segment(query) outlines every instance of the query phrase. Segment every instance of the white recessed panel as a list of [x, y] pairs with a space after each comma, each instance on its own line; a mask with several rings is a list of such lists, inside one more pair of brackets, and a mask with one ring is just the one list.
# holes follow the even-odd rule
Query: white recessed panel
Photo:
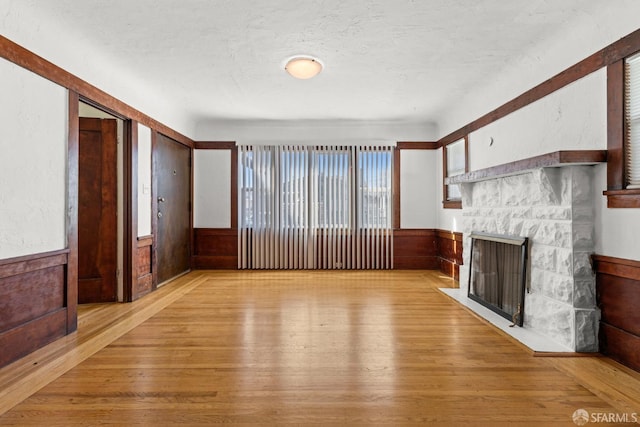
[[231, 150], [195, 150], [194, 159], [194, 228], [231, 228], [231, 187]]

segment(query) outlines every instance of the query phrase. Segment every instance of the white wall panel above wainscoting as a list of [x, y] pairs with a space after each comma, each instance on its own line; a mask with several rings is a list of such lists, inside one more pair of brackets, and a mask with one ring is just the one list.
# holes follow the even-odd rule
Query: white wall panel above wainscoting
[[0, 58], [0, 116], [2, 123], [0, 127], [0, 205], [0, 259], [9, 258], [66, 248], [66, 191], [68, 107], [67, 90], [5, 60]]
[[231, 188], [231, 150], [194, 150], [194, 228], [231, 228]]
[[606, 149], [607, 131], [606, 70], [601, 69], [513, 113], [470, 134], [469, 151], [469, 169], [472, 171], [561, 150], [579, 150]]
[[426, 228], [430, 229], [437, 228], [437, 208], [440, 203], [437, 196], [438, 179], [436, 175], [437, 164], [442, 161], [438, 150], [418, 150], [405, 149], [399, 150], [400, 156], [400, 185], [401, 191], [400, 228], [413, 229]]

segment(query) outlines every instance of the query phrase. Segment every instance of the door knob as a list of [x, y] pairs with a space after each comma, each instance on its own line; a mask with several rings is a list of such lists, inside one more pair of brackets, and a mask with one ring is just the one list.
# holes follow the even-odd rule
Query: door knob
[[167, 200], [163, 197], [158, 197], [158, 202], [164, 202]]

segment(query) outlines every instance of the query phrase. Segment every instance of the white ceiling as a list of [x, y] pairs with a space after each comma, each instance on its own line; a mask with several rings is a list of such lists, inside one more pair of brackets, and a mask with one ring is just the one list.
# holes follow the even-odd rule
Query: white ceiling
[[[192, 117], [197, 119], [282, 120], [317, 119], [432, 121], [443, 108], [464, 98], [465, 93], [484, 83], [540, 43], [553, 37], [565, 26], [589, 13], [598, 0], [194, 0], [57, 0], [38, 2], [38, 8], [63, 31], [71, 31], [94, 47], [96, 55], [117, 59], [129, 75], [136, 75], [163, 93]], [[317, 55], [325, 64], [325, 70], [313, 80], [297, 81], [284, 72], [284, 60], [295, 54]]]

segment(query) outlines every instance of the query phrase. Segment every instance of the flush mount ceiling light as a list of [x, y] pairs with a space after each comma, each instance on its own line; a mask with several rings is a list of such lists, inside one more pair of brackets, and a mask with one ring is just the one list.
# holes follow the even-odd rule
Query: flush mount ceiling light
[[292, 76], [299, 79], [309, 79], [315, 76], [323, 70], [323, 64], [318, 59], [308, 56], [295, 56], [286, 61], [285, 70]]

